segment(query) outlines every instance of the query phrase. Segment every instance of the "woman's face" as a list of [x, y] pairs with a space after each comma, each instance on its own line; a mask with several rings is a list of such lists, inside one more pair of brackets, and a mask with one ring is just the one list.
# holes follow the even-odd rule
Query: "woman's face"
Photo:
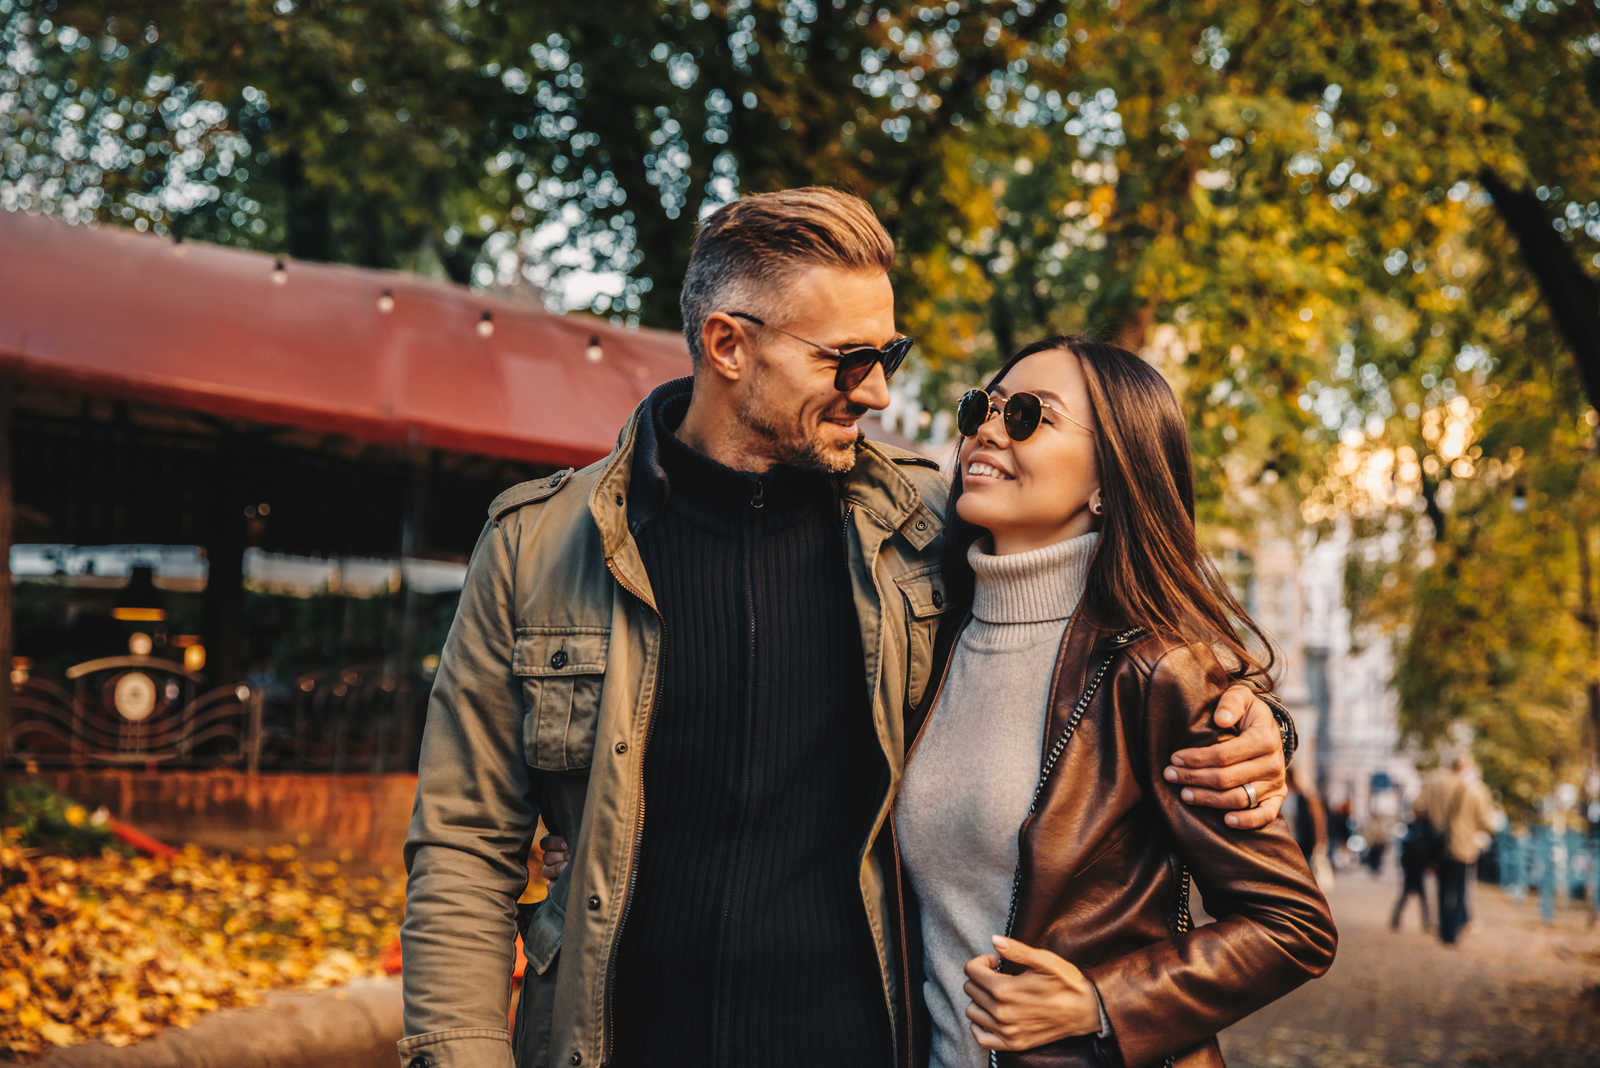
[[1015, 365], [992, 391], [995, 409], [1003, 408], [1006, 399], [1018, 392], [1034, 392], [1045, 404], [1040, 425], [1024, 442], [1011, 442], [997, 412], [973, 436], [963, 441], [959, 455], [964, 486], [956, 508], [961, 518], [987, 530], [993, 536], [996, 554], [1024, 552], [1085, 534], [1096, 528], [1097, 518], [1090, 509], [1100, 491], [1095, 435], [1084, 427], [1095, 427], [1079, 357], [1067, 350], [1051, 350], [1030, 355]]

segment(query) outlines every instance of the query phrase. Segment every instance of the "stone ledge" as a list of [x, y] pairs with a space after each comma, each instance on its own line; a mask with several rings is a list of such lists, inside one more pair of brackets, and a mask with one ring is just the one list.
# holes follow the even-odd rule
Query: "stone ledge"
[[393, 1068], [397, 1059], [396, 1044], [403, 1032], [401, 980], [394, 978], [364, 979], [315, 993], [270, 992], [260, 1007], [223, 1010], [203, 1017], [190, 1029], [171, 1027], [141, 1042], [120, 1049], [97, 1041], [59, 1049], [34, 1062], [36, 1068], [333, 1068]]

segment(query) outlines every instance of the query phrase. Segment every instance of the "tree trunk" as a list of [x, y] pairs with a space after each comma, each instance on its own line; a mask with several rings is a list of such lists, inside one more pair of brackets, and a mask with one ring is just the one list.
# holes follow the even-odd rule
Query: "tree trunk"
[[1600, 285], [1589, 278], [1570, 246], [1553, 227], [1540, 201], [1532, 193], [1511, 187], [1486, 168], [1479, 173], [1479, 180], [1493, 197], [1498, 214], [1517, 239], [1522, 258], [1535, 279], [1544, 302], [1569, 349], [1591, 404], [1600, 407]]

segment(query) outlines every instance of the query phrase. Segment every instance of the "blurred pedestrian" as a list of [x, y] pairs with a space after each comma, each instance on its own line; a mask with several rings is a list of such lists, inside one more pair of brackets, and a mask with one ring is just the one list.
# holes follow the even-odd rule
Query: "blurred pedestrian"
[[1450, 771], [1436, 774], [1425, 786], [1416, 804], [1417, 815], [1426, 815], [1438, 833], [1439, 847], [1436, 869], [1439, 887], [1439, 935], [1444, 944], [1453, 944], [1469, 918], [1466, 900], [1467, 871], [1476, 864], [1492, 825], [1492, 803], [1468, 756], [1458, 756], [1452, 762]]
[[1394, 908], [1391, 920], [1392, 929], [1399, 929], [1404, 908], [1413, 894], [1418, 898], [1424, 932], [1430, 929], [1428, 904], [1424, 880], [1427, 869], [1434, 864], [1439, 848], [1439, 838], [1426, 816], [1417, 815], [1407, 826], [1407, 832], [1400, 845], [1400, 861], [1403, 878], [1402, 893]]

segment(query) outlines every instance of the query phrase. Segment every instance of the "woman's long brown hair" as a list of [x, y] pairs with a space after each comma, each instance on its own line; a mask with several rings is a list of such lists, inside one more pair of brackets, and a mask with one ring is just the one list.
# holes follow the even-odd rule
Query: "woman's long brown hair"
[[[1018, 362], [1043, 351], [1066, 350], [1080, 358], [1096, 427], [1096, 448], [1104, 510], [1097, 549], [1088, 573], [1081, 610], [1096, 626], [1116, 630], [1135, 627], [1209, 645], [1232, 661], [1234, 678], [1267, 678], [1275, 661], [1271, 643], [1229, 589], [1211, 559], [1200, 549], [1194, 524], [1195, 502], [1193, 468], [1186, 423], [1173, 391], [1157, 371], [1127, 349], [1078, 337], [1056, 336], [1027, 345], [1009, 359], [985, 387], [992, 391]], [[970, 604], [974, 582], [966, 551], [984, 531], [960, 519], [955, 506], [962, 492], [963, 475], [958, 463], [950, 498], [945, 570], [947, 588], [957, 605]], [[1253, 649], [1246, 632], [1260, 644]]]

